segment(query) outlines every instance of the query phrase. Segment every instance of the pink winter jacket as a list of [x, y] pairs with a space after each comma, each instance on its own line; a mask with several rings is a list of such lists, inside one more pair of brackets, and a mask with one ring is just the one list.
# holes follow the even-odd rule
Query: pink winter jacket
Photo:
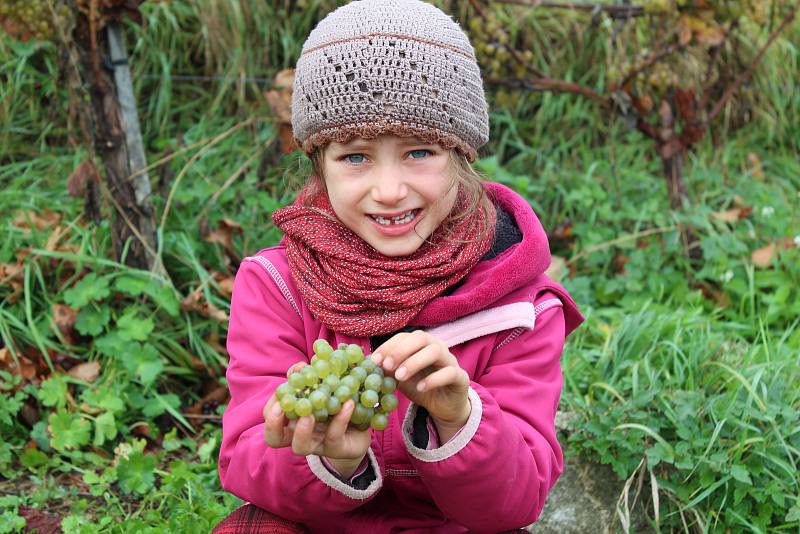
[[411, 323], [441, 338], [471, 377], [470, 399], [472, 410], [465, 427], [449, 441], [434, 448], [417, 447], [414, 432], [418, 407], [399, 394], [399, 404], [384, 432], [373, 432], [368, 458], [373, 478], [361, 489], [330, 472], [318, 456], [298, 457], [288, 448], [272, 449], [264, 441], [263, 407], [294, 362], [307, 361], [315, 339], [324, 338], [332, 344], [355, 343], [371, 354], [370, 339], [342, 335], [323, 326], [309, 311], [294, 284], [283, 247], [270, 247], [243, 262], [235, 279], [227, 343], [230, 360], [227, 377], [231, 400], [224, 415], [219, 470], [223, 487], [240, 498], [290, 520], [301, 522], [314, 532], [345, 533], [423, 532], [428, 533], [493, 533], [534, 523], [563, 467], [562, 454], [553, 424], [562, 386], [560, 359], [565, 338], [583, 319], [566, 291], [543, 274], [551, 259], [545, 232], [526, 201], [500, 184], [486, 184], [494, 203], [511, 215], [523, 238], [494, 258], [479, 262], [452, 294], [432, 299]]

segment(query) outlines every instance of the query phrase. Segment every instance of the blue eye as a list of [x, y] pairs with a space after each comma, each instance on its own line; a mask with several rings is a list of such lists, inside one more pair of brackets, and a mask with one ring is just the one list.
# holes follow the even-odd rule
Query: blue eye
[[428, 150], [424, 149], [420, 149], [416, 150], [412, 150], [410, 153], [411, 158], [414, 159], [418, 159], [423, 158], [431, 154], [432, 153]]
[[344, 157], [344, 158], [347, 162], [355, 164], [363, 163], [365, 159], [364, 155], [362, 154], [350, 154]]

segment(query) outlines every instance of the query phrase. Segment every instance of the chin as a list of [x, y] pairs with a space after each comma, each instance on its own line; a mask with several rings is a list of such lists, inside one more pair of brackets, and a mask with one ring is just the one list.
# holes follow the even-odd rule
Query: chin
[[400, 243], [379, 243], [374, 241], [372, 242], [367, 241], [373, 248], [383, 255], [389, 257], [399, 257], [408, 256], [417, 251], [424, 241], [416, 239], [412, 241]]

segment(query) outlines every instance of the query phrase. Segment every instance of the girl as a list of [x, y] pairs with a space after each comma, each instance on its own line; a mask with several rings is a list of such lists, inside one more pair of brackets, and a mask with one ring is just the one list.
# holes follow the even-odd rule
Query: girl
[[[310, 34], [297, 64], [292, 106], [294, 135], [313, 162], [313, 173], [295, 204], [275, 212], [272, 219], [285, 235], [281, 243], [245, 260], [236, 276], [227, 344], [231, 360], [226, 374], [232, 398], [224, 415], [219, 467], [223, 487], [248, 502], [214, 529], [216, 533], [249, 532], [500, 532], [534, 523], [563, 465], [553, 423], [563, 381], [559, 364], [564, 338], [583, 320], [566, 291], [543, 274], [551, 261], [546, 236], [529, 203], [504, 186], [481, 182], [469, 165], [488, 138], [488, 117], [480, 73], [471, 45], [460, 27], [437, 8], [417, 0], [365, 0], [350, 3], [329, 14]], [[289, 373], [305, 364], [317, 339], [358, 345], [398, 383], [399, 405], [382, 433], [347, 428], [354, 405], [349, 400], [328, 424], [316, 425], [311, 415], [289, 422], [273, 393]]]

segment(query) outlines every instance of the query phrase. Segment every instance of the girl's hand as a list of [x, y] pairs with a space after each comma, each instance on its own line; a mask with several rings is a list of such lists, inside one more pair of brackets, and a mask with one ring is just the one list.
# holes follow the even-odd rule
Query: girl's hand
[[381, 365], [387, 371], [393, 371], [398, 387], [409, 400], [427, 409], [439, 431], [441, 441], [445, 442], [466, 423], [471, 411], [471, 407], [468, 396], [470, 381], [468, 374], [459, 365], [457, 360], [442, 341], [423, 331], [419, 330], [409, 333], [399, 333], [392, 337], [374, 351], [371, 357], [376, 364]]
[[[270, 447], [276, 448], [291, 447], [294, 453], [301, 456], [313, 454], [327, 457], [342, 476], [349, 476], [361, 462], [370, 446], [371, 438], [369, 431], [361, 431], [347, 426], [355, 406], [352, 400], [348, 400], [342, 407], [341, 411], [325, 424], [315, 424], [314, 416], [306, 416], [290, 422], [280, 406], [274, 393], [265, 405], [263, 412], [265, 423], [265, 440]], [[289, 373], [298, 371], [303, 365], [296, 365], [289, 369]]]

